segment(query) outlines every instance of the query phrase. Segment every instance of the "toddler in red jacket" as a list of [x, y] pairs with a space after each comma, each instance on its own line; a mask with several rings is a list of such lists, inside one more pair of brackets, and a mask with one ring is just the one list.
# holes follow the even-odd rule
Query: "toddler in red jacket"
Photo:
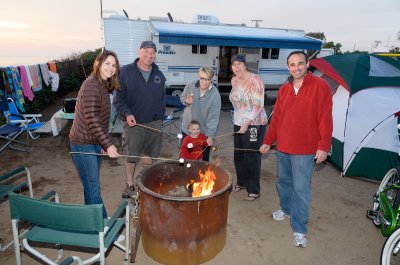
[[185, 137], [182, 143], [180, 153], [180, 158], [191, 160], [202, 160], [203, 156], [203, 149], [207, 147], [208, 145], [206, 136], [200, 132], [200, 124], [197, 120], [192, 120], [188, 125], [188, 131], [191, 133]]

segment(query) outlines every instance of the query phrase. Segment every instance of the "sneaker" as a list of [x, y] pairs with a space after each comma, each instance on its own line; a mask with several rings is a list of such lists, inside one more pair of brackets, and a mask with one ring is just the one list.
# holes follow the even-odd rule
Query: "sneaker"
[[295, 232], [294, 235], [294, 245], [297, 247], [303, 247], [303, 248], [307, 247], [307, 239], [305, 234]]
[[127, 199], [131, 198], [135, 193], [135, 187], [132, 185], [130, 185], [126, 183], [126, 185], [122, 193], [122, 198]]
[[287, 219], [285, 218], [290, 218], [290, 216], [285, 213], [281, 210], [280, 209], [272, 213], [272, 217], [274, 220], [281, 221]]

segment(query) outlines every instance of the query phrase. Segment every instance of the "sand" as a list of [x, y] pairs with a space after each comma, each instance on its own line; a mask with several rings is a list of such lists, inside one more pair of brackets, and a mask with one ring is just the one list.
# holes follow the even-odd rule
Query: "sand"
[[[244, 201], [245, 191], [230, 194], [226, 245], [220, 253], [206, 264], [333, 264], [341, 265], [348, 264], [378, 264], [381, 250], [385, 239], [371, 221], [365, 217], [366, 211], [372, 207], [372, 194], [378, 189], [378, 184], [347, 177], [342, 177], [337, 169], [328, 164], [317, 166], [312, 179], [312, 197], [308, 236], [309, 244], [308, 248], [298, 248], [293, 245], [293, 236], [288, 219], [277, 223], [271, 217], [271, 213], [280, 207], [275, 185], [276, 179], [275, 154], [263, 155], [261, 179], [261, 197], [254, 202]], [[31, 150], [29, 154], [8, 149], [0, 154], [0, 175], [21, 165], [27, 166], [31, 171], [35, 198], [51, 190], [56, 190], [60, 195], [61, 203], [83, 203], [82, 186], [69, 154], [67, 128], [58, 137], [43, 136], [33, 141]], [[108, 211], [112, 212], [117, 207], [125, 181], [123, 159], [113, 159], [105, 158], [102, 163], [101, 174], [102, 195]], [[218, 139], [219, 150], [210, 154], [221, 157], [221, 166], [232, 176], [234, 184], [236, 178], [233, 162], [233, 139], [229, 135]], [[11, 240], [11, 227], [7, 200], [0, 203], [0, 236], [6, 241]], [[169, 142], [167, 137], [163, 143], [161, 156], [178, 159], [179, 152], [176, 138]], [[232, 132], [233, 126], [230, 120], [230, 113], [224, 111], [221, 115], [221, 120], [218, 135]], [[122, 264], [124, 253], [114, 246], [107, 256], [107, 264]], [[158, 264], [149, 257], [139, 244], [136, 264]], [[14, 252], [12, 248], [0, 254], [0, 264], [15, 264]], [[22, 253], [23, 264], [40, 264], [36, 260], [24, 253]], [[61, 106], [55, 105], [47, 111], [47, 118]], [[116, 136], [114, 140], [120, 150], [120, 137]], [[47, 251], [49, 257], [55, 257], [55, 251]], [[77, 252], [66, 251], [66, 256]]]

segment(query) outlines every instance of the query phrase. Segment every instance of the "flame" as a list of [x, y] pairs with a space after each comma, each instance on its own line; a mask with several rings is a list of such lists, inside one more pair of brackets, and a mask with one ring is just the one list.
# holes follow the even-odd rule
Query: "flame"
[[205, 172], [204, 175], [199, 169], [199, 175], [200, 181], [198, 182], [194, 182], [194, 180], [191, 180], [192, 188], [193, 189], [192, 193], [192, 197], [196, 197], [205, 196], [211, 194], [215, 183], [216, 178], [215, 173], [211, 170], [210, 166]]

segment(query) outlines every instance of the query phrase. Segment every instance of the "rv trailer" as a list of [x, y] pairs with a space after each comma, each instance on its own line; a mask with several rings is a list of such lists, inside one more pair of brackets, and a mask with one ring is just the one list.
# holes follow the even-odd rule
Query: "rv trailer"
[[103, 19], [104, 43], [106, 49], [114, 51], [118, 56], [121, 65], [129, 64], [137, 58], [139, 47], [142, 41], [147, 40], [153, 41], [157, 47], [156, 63], [164, 74], [166, 78], [166, 85], [173, 95], [178, 95], [182, 89], [188, 82], [197, 78], [198, 69], [202, 66], [207, 66], [213, 68], [215, 72], [213, 82], [217, 87], [230, 86], [231, 73], [230, 64], [231, 57], [239, 52], [245, 54], [249, 70], [260, 75], [267, 89], [269, 88], [276, 89], [286, 80], [289, 74], [287, 69], [286, 58], [288, 54], [294, 50], [320, 50], [323, 41], [306, 37], [304, 30], [277, 29], [254, 27], [240, 25], [218, 24], [219, 20], [204, 19], [212, 16], [198, 15], [197, 23], [172, 22], [167, 18], [152, 17], [148, 20], [130, 19], [120, 16], [111, 16]]

